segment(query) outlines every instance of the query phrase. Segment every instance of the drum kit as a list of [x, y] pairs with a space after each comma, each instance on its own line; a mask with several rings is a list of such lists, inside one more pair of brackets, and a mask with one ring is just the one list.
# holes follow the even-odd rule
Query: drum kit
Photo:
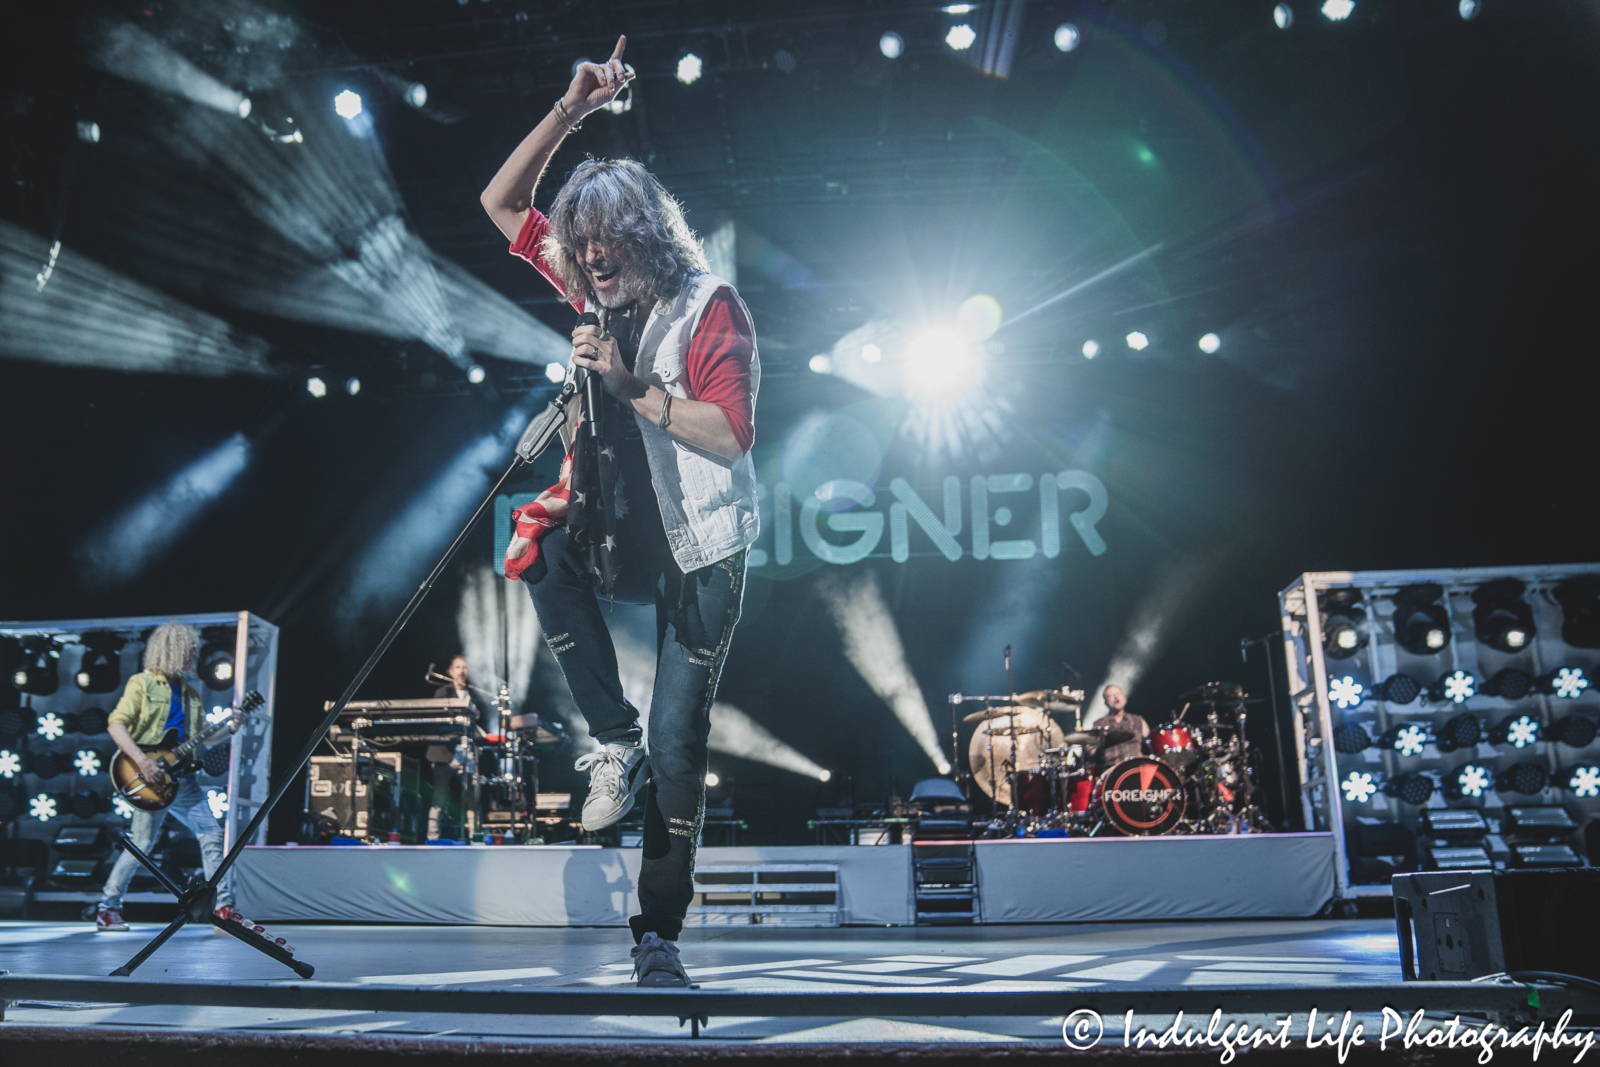
[[1000, 808], [987, 830], [994, 837], [1195, 834], [1263, 832], [1271, 829], [1253, 799], [1253, 785], [1247, 761], [1246, 705], [1253, 702], [1237, 684], [1210, 682], [1183, 695], [1174, 717], [1151, 730], [1148, 753], [1105, 764], [1105, 751], [1137, 740], [1132, 731], [1081, 725], [1083, 691], [1065, 688], [996, 696], [951, 695], [953, 718], [960, 704], [979, 702], [985, 706], [960, 718], [975, 727], [967, 747], [969, 779]]

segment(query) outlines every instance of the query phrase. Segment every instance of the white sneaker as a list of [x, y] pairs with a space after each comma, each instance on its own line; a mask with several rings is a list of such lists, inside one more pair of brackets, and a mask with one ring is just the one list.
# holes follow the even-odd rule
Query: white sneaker
[[590, 788], [582, 811], [582, 827], [590, 833], [610, 826], [627, 814], [648, 777], [648, 772], [642, 744], [607, 743], [599, 751], [586, 754], [575, 761], [575, 770], [590, 770]]

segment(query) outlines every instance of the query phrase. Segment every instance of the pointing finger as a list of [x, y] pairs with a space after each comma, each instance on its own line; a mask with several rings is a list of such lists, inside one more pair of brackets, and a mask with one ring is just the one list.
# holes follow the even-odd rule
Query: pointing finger
[[612, 61], [619, 61], [623, 55], [626, 44], [626, 37], [623, 35], [619, 37], [612, 56]]

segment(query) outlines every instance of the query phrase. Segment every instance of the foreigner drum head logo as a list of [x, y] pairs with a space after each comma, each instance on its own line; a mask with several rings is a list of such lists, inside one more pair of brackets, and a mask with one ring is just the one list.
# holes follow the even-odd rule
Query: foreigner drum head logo
[[1121, 762], [1110, 769], [1101, 779], [1099, 792], [1106, 820], [1124, 834], [1136, 836], [1165, 834], [1176, 827], [1185, 810], [1185, 795], [1182, 781], [1172, 767], [1158, 759], [1141, 756]]

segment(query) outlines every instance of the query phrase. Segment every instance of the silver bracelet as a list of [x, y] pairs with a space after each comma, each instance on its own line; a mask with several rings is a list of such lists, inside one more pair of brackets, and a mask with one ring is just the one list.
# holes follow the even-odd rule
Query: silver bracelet
[[582, 116], [574, 122], [571, 118], [570, 113], [565, 109], [563, 98], [558, 98], [552, 108], [554, 114], [560, 124], [565, 127], [568, 133], [576, 132], [581, 128]]
[[670, 405], [673, 395], [663, 389], [663, 399], [659, 415], [658, 424], [660, 428], [665, 429], [669, 427], [671, 419], [670, 412]]

